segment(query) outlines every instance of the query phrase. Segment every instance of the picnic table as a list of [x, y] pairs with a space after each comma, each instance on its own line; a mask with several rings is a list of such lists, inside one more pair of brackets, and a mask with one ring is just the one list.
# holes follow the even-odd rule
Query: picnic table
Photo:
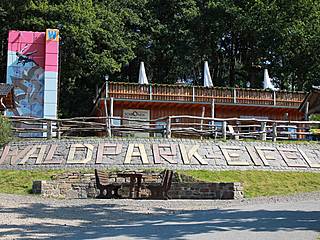
[[140, 196], [141, 188], [143, 173], [129, 172], [127, 173], [117, 173], [117, 177], [130, 178], [129, 189], [129, 198], [139, 198]]
[[[151, 193], [150, 198], [161, 199], [169, 199], [168, 190], [170, 189], [173, 173], [171, 170], [165, 170], [164, 174], [161, 181], [162, 182], [154, 181], [160, 178], [159, 174], [154, 174], [139, 172], [132, 171], [128, 172], [120, 172], [109, 174], [103, 171], [95, 169], [97, 186], [100, 191], [99, 197], [106, 198], [116, 198], [123, 197], [118, 194], [118, 189], [125, 187], [129, 187], [129, 198], [141, 198], [141, 191], [142, 187], [149, 189], [150, 193]], [[126, 181], [129, 179], [129, 182]]]

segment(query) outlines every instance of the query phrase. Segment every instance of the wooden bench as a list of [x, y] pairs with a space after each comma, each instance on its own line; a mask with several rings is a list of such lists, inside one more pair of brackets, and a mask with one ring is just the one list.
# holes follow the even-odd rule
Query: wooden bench
[[119, 198], [118, 191], [121, 186], [122, 185], [120, 185], [116, 183], [111, 183], [108, 181], [109, 179], [108, 173], [105, 172], [100, 170], [95, 169], [96, 187], [100, 190], [100, 194], [96, 197], [99, 198]]
[[151, 195], [150, 198], [153, 199], [169, 199], [168, 192], [170, 190], [172, 181], [173, 173], [173, 171], [171, 170], [165, 170], [163, 179], [162, 179], [161, 183], [151, 183], [146, 185], [146, 189], [147, 188], [151, 191]]

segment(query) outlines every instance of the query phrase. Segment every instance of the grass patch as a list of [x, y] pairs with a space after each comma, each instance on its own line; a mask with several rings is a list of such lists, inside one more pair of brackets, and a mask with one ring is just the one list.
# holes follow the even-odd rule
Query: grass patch
[[287, 195], [302, 192], [320, 191], [320, 173], [289, 172], [256, 171], [218, 171], [196, 170], [190, 170], [188, 171], [179, 171], [179, 172], [193, 177], [200, 180], [211, 182], [241, 182], [244, 186], [245, 197], [249, 198], [261, 196]]
[[[198, 170], [190, 170], [188, 171], [178, 171], [178, 172], [195, 178], [201, 180], [211, 182], [239, 182], [243, 183], [245, 191], [245, 197], [249, 198], [261, 196], [286, 195], [301, 192], [305, 192], [320, 191], [320, 173], [288, 172], [256, 171], [220, 171]], [[52, 175], [70, 171], [93, 172], [93, 169], [84, 169], [72, 170], [36, 170], [32, 171], [24, 170], [0, 170], [0, 193], [27, 194], [31, 193], [32, 185], [32, 180], [49, 180]]]
[[49, 180], [52, 175], [63, 172], [63, 170], [53, 170], [45, 171], [41, 170], [37, 171], [19, 170], [0, 170], [0, 192], [2, 193], [19, 194], [26, 194], [31, 193], [32, 187], [32, 181], [35, 180]]

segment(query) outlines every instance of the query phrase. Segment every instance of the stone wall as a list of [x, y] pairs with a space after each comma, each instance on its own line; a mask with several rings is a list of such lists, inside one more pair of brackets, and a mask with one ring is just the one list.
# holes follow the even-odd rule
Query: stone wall
[[169, 192], [169, 196], [170, 196], [174, 199], [240, 199], [244, 197], [242, 184], [237, 182], [225, 183], [207, 183], [203, 182], [199, 183], [189, 182], [187, 183], [173, 183], [171, 188]]
[[161, 139], [147, 138], [143, 139], [109, 138], [83, 138], [81, 139], [66, 139], [62, 140], [13, 142], [3, 148], [0, 148], [0, 169], [35, 169], [39, 168], [43, 169], [90, 168], [127, 169], [131, 170], [136, 169], [152, 169], [157, 168], [192, 170], [200, 169], [217, 170], [255, 170], [300, 171], [320, 171], [320, 144], [286, 144], [267, 142], [252, 142], [230, 141], [225, 142], [209, 140], [173, 139]]
[[36, 194], [40, 194], [44, 197], [63, 198], [93, 198], [97, 196], [97, 191], [95, 183], [95, 175], [90, 173], [79, 173], [73, 172], [75, 173], [66, 173], [52, 176], [52, 180], [39, 180], [33, 181], [32, 192]]
[[[66, 173], [53, 176], [51, 180], [39, 180], [33, 181], [33, 193], [40, 194], [44, 197], [63, 198], [94, 198], [99, 194], [99, 190], [96, 189], [95, 176], [91, 173], [81, 173], [75, 172], [73, 173]], [[209, 183], [197, 181], [187, 176], [175, 174], [173, 180], [169, 195], [173, 199], [236, 199], [243, 198], [243, 186], [239, 183]], [[144, 179], [144, 181], [153, 182], [157, 182], [161, 181], [158, 174], [156, 175], [151, 174]], [[122, 178], [122, 179], [116, 178], [111, 173], [109, 180], [111, 182], [115, 181], [120, 182], [129, 182], [129, 179]], [[120, 193], [123, 197], [127, 197], [129, 194], [129, 188], [120, 188]], [[141, 192], [142, 196], [146, 198], [150, 197], [150, 192], [144, 187]], [[183, 182], [183, 180], [194, 181], [192, 182]]]

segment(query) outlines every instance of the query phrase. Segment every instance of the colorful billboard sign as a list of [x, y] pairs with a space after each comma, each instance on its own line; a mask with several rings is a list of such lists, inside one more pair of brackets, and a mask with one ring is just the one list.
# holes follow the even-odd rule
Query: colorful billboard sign
[[47, 29], [46, 32], [14, 31], [9, 31], [8, 44], [7, 79], [7, 83], [14, 85], [14, 91], [16, 106], [15, 110], [8, 110], [5, 115], [12, 116], [27, 116], [34, 117], [57, 118], [57, 97], [58, 75], [58, 64], [59, 42], [59, 31], [55, 29]]

